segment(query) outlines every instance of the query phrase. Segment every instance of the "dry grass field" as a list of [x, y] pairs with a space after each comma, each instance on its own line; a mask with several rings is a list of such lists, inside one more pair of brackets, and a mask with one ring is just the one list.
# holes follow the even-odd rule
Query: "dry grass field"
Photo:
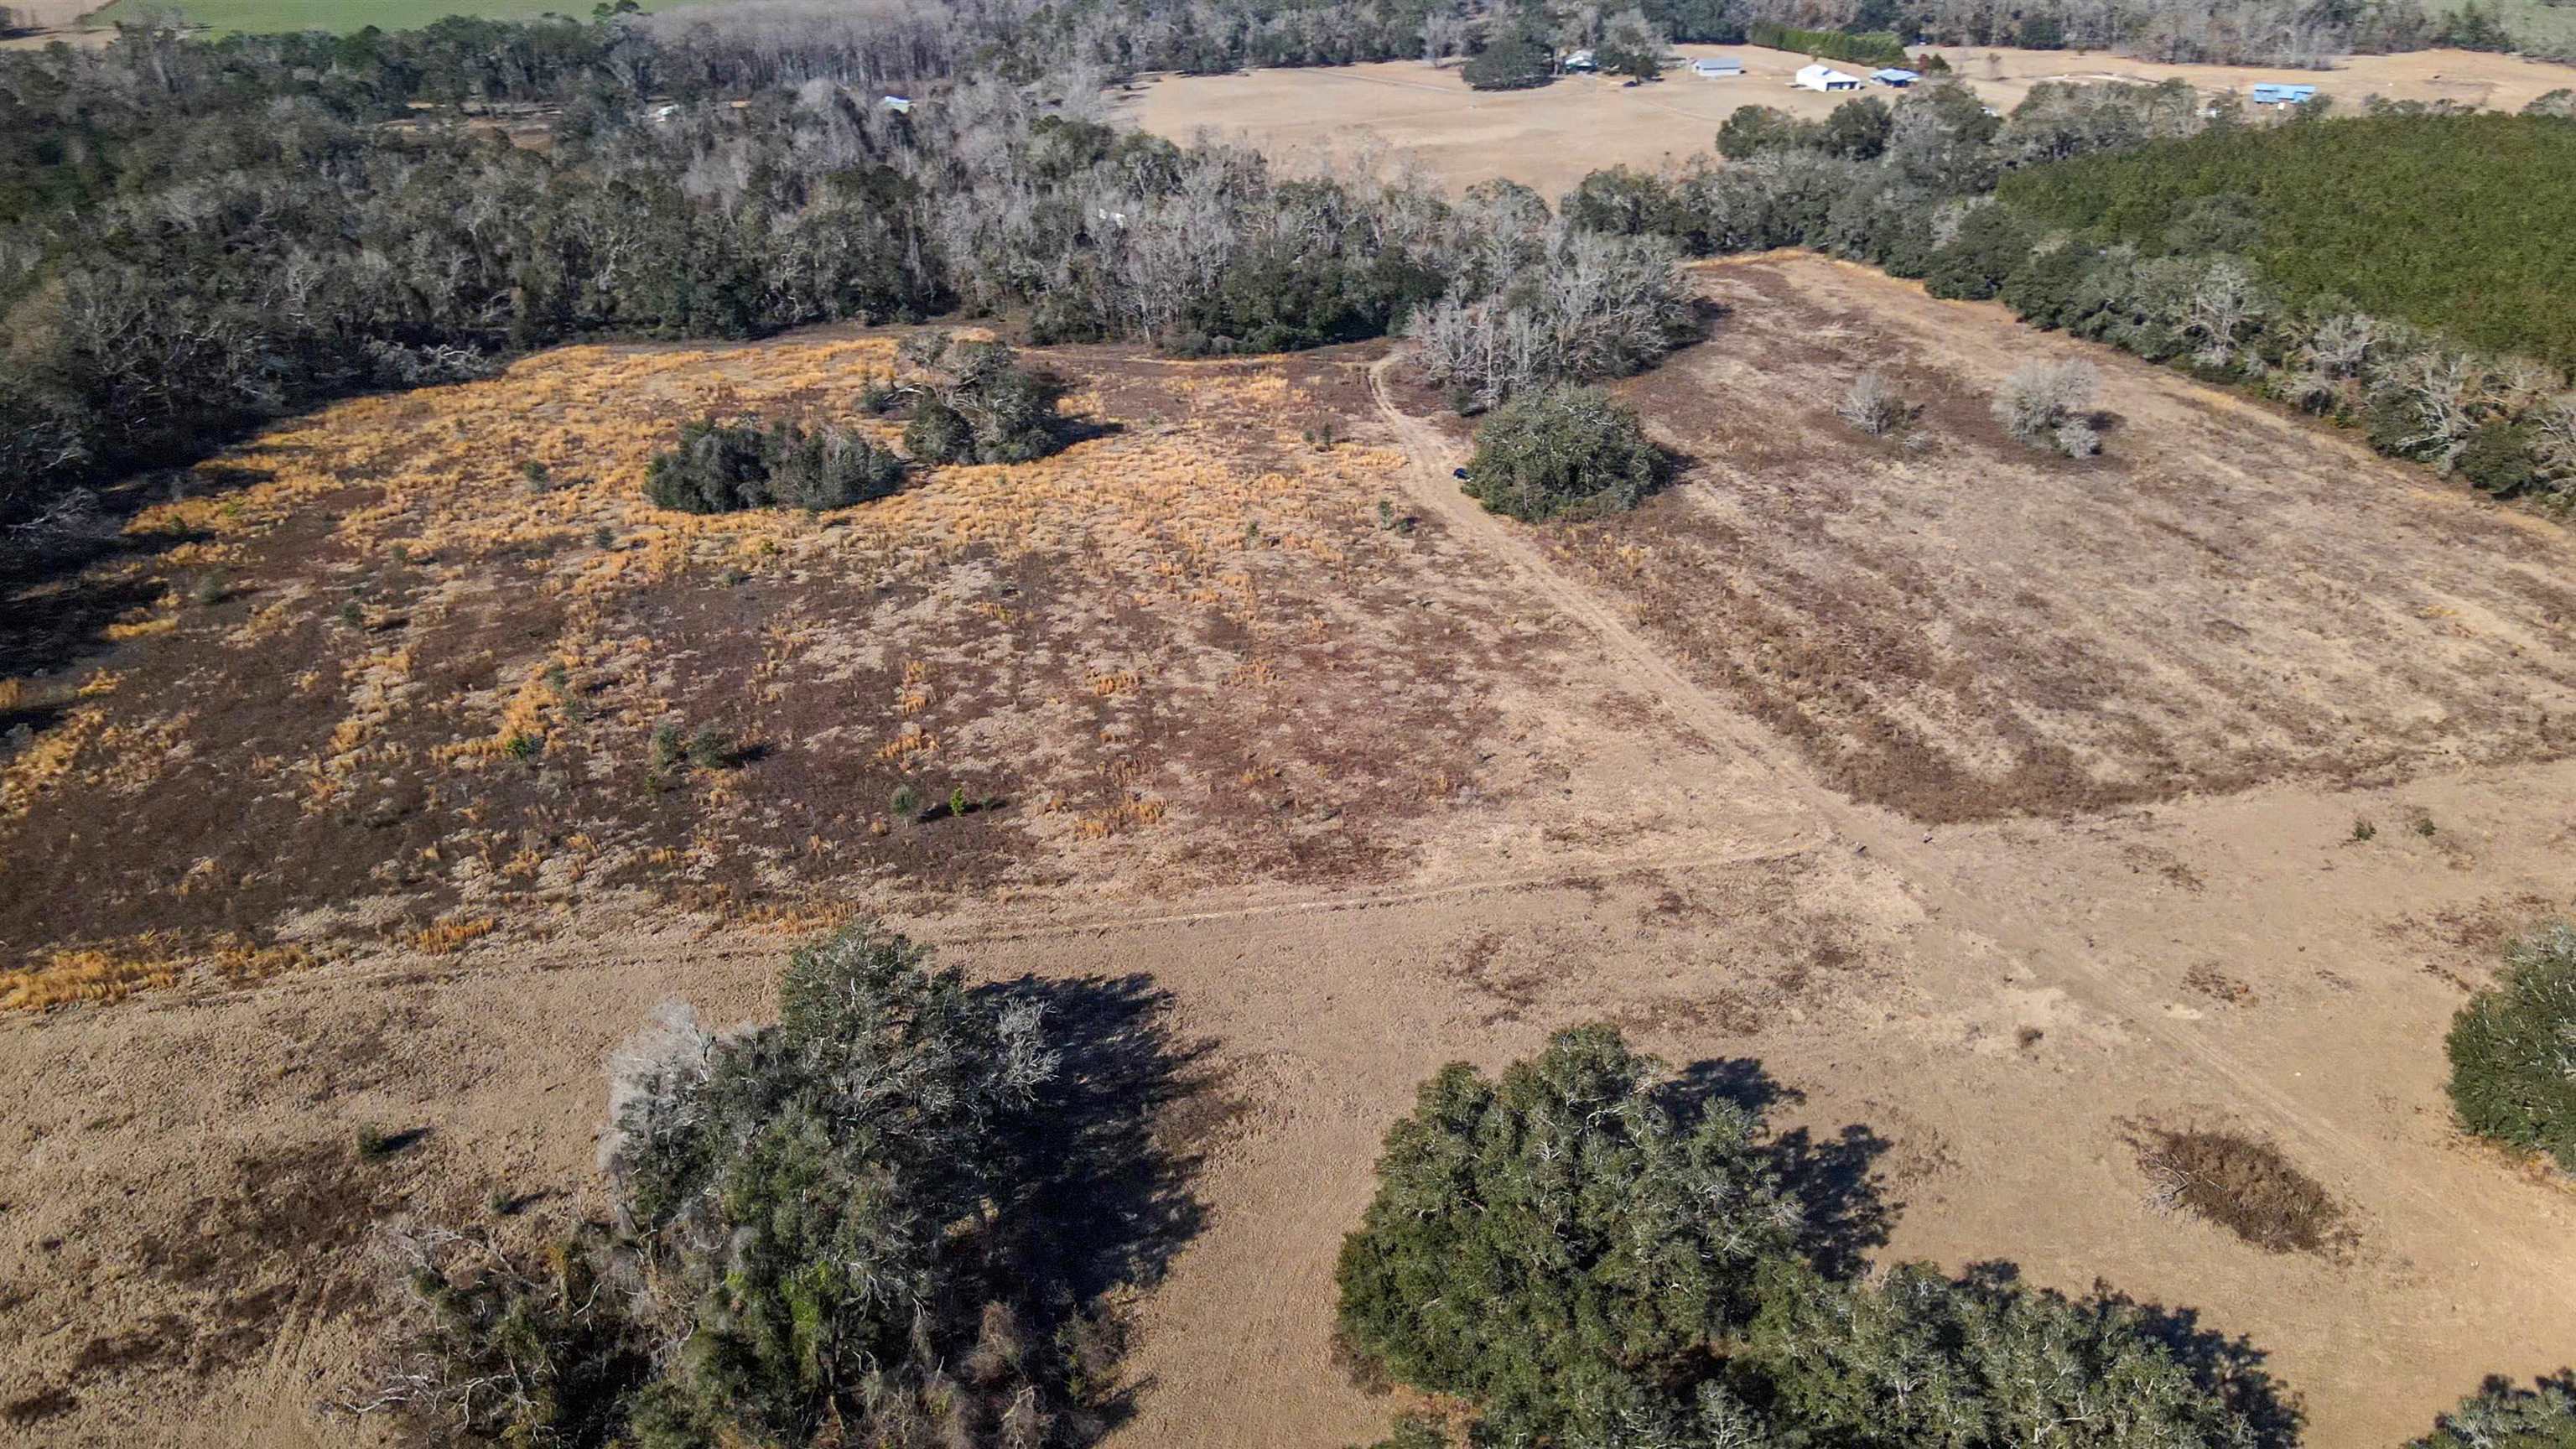
[[[1554, 201], [1592, 170], [1617, 165], [1654, 169], [1713, 152], [1715, 130], [1735, 108], [1756, 103], [1819, 119], [1848, 97], [1795, 89], [1789, 80], [1809, 57], [1761, 47], [1677, 46], [1683, 57], [1734, 55], [1745, 64], [1742, 78], [1704, 79], [1678, 68], [1654, 85], [1628, 87], [1609, 77], [1569, 77], [1535, 90], [1479, 93], [1466, 87], [1455, 66], [1403, 62], [1152, 79], [1120, 100], [1115, 113], [1130, 124], [1177, 140], [1208, 131], [1305, 165], [1378, 156], [1415, 165], [1454, 191], [1499, 177], [1527, 184]], [[2205, 91], [2244, 94], [2256, 80], [2297, 80], [2352, 108], [2371, 95], [2516, 110], [2547, 91], [2576, 84], [2576, 68], [2503, 55], [2448, 50], [2350, 57], [2324, 73], [2140, 62], [2107, 53], [1935, 47], [1991, 107], [2007, 113], [2041, 80], [2153, 82], [2180, 76]]]
[[[119, 553], [7, 612], [79, 635], [12, 632], [5, 722], [30, 726], [0, 770], [0, 934], [12, 959], [1, 1026], [0, 1423], [34, 1444], [382, 1444], [386, 1427], [332, 1407], [364, 1392], [394, 1280], [379, 1244], [391, 1223], [480, 1220], [528, 1237], [596, 1212], [602, 1057], [669, 995], [726, 1022], [763, 1010], [784, 939], [857, 909], [880, 909], [978, 975], [1078, 985], [1187, 1061], [1159, 1116], [1175, 1194], [1169, 1262], [1122, 1293], [1132, 1405], [1113, 1446], [1303, 1446], [1364, 1441], [1388, 1413], [1331, 1361], [1331, 1262], [1366, 1201], [1378, 1138], [1444, 1060], [1500, 1065], [1567, 1023], [1608, 1018], [1672, 1063], [1771, 1097], [1787, 1151], [1880, 1261], [2009, 1262], [2031, 1281], [2162, 1304], [2301, 1405], [2310, 1445], [2394, 1446], [2488, 1374], [2555, 1370], [2576, 1335], [2576, 1200], [2561, 1182], [2460, 1139], [2442, 1100], [2439, 1033], [2508, 930], [2571, 901], [2576, 774], [2554, 730], [2571, 686], [2565, 534], [2189, 381], [1826, 261], [1772, 257], [1702, 271], [1724, 312], [1708, 338], [1624, 389], [1693, 465], [1630, 518], [1535, 529], [1484, 516], [1447, 477], [1462, 448], [1379, 349], [1199, 365], [1086, 348], [1037, 355], [1073, 381], [1087, 439], [1040, 465], [941, 470], [885, 502], [829, 513], [683, 519], [638, 501], [641, 463], [678, 420], [708, 406], [839, 412], [891, 346], [882, 334], [820, 334], [737, 348], [570, 348], [490, 382], [327, 408], [155, 492]], [[2057, 349], [2091, 355], [2116, 422], [2101, 460], [2048, 463], [2001, 439], [1983, 401], [2020, 360]], [[1858, 365], [1887, 368], [1925, 409], [1899, 442], [1861, 442], [1824, 411]], [[652, 781], [645, 737], [661, 719], [722, 725], [734, 754]], [[2175, 1178], [2225, 1143], [2250, 1144], [2228, 1180], [2303, 1194], [2290, 1213]], [[893, 818], [903, 784], [1003, 803], [956, 818]], [[368, 1127], [425, 1134], [381, 1162], [353, 1150]]]

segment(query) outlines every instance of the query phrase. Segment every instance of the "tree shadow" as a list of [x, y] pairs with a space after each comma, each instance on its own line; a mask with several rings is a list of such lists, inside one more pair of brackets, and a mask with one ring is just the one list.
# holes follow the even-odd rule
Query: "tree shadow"
[[146, 560], [210, 535], [178, 528], [131, 534], [127, 521], [157, 502], [231, 492], [274, 476], [269, 469], [211, 462], [189, 470], [166, 469], [138, 474], [121, 484], [96, 491], [80, 491], [74, 503], [42, 518], [0, 522], [0, 678], [40, 678], [105, 648], [104, 630], [121, 616], [162, 599], [164, 586], [148, 577], [101, 577], [100, 566], [123, 560]]
[[[2142, 1302], [2096, 1279], [2092, 1296], [2105, 1305], [2132, 1315], [2145, 1337], [2159, 1344], [2203, 1386], [2247, 1421], [2261, 1449], [2289, 1449], [2298, 1442], [2307, 1415], [2298, 1396], [2263, 1366], [2269, 1356], [2246, 1337], [2203, 1326], [2199, 1309]], [[2020, 1284], [2019, 1266], [2006, 1260], [1970, 1263], [1961, 1276], [1969, 1283], [2002, 1288]]]
[[[1152, 1287], [1204, 1225], [1205, 1211], [1192, 1190], [1207, 1140], [1237, 1113], [1210, 1061], [1213, 1040], [1180, 1040], [1169, 1025], [1172, 996], [1143, 974], [1062, 979], [1017, 978], [986, 989], [1042, 1007], [1048, 1037], [1062, 1053], [1058, 1072], [1005, 1146], [1020, 1164], [1021, 1200], [1013, 1216], [1026, 1224], [1014, 1237], [1006, 1270], [1017, 1280], [1041, 1342], [1065, 1335], [1116, 1338], [1103, 1301], [1116, 1290]], [[1128, 1418], [1140, 1384], [1125, 1384], [1089, 1408], [1103, 1431]]]
[[1892, 1145], [1865, 1124], [1847, 1124], [1831, 1138], [1819, 1142], [1802, 1126], [1775, 1139], [1772, 1149], [1782, 1181], [1806, 1208], [1801, 1247], [1819, 1272], [1832, 1279], [1856, 1278], [1866, 1269], [1870, 1252], [1885, 1245], [1903, 1203], [1887, 1199], [1877, 1165]]
[[[1886, 1244], [1902, 1203], [1887, 1199], [1878, 1165], [1892, 1145], [1865, 1124], [1848, 1124], [1822, 1142], [1806, 1127], [1794, 1128], [1771, 1139], [1768, 1151], [1782, 1185], [1805, 1209], [1799, 1250], [1828, 1278], [1855, 1278], [1867, 1268], [1869, 1252]], [[1704, 1059], [1687, 1065], [1668, 1090], [1667, 1103], [1684, 1122], [1712, 1101], [1725, 1101], [1758, 1117], [1803, 1100], [1803, 1094], [1777, 1081], [1757, 1058]]]

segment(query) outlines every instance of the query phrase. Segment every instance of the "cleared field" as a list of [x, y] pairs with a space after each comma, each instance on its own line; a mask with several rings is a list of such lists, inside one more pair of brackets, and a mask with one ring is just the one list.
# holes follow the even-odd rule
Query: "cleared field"
[[[139, 522], [130, 548], [34, 611], [122, 639], [19, 687], [0, 836], [12, 952], [241, 938], [305, 953], [226, 975], [219, 955], [109, 984], [123, 999], [0, 1016], [0, 1138], [18, 1146], [0, 1229], [0, 1416], [34, 1444], [383, 1444], [385, 1426], [328, 1407], [363, 1393], [398, 1277], [377, 1245], [395, 1222], [480, 1222], [521, 1241], [603, 1209], [594, 1166], [606, 1053], [673, 994], [722, 1023], [762, 1009], [784, 937], [847, 909], [878, 906], [984, 978], [1035, 977], [1061, 991], [1063, 1032], [1116, 1031], [1167, 1053], [1152, 1260], [1112, 1300], [1133, 1328], [1117, 1447], [1363, 1443], [1388, 1415], [1331, 1362], [1331, 1264], [1367, 1198], [1377, 1140], [1444, 1060], [1500, 1065], [1567, 1023], [1606, 1018], [1702, 1080], [1773, 1101], [1781, 1154], [1853, 1251], [2112, 1287], [2167, 1310], [2197, 1351], [2267, 1377], [2328, 1449], [2399, 1444], [2487, 1374], [2555, 1370], [2576, 1334], [2576, 1196], [2454, 1134], [2441, 1098], [2440, 1030], [2512, 925], [2563, 908], [2576, 767], [2464, 698], [2469, 675], [2536, 705], [2563, 686], [2563, 619], [2544, 629], [2516, 577], [2565, 565], [2563, 538], [2189, 383], [2094, 352], [2120, 425], [2090, 473], [2007, 454], [1980, 417], [2004, 372], [2062, 341], [1815, 260], [1765, 260], [1706, 274], [1732, 312], [1632, 396], [1699, 461], [1671, 491], [1617, 525], [1531, 529], [1482, 515], [1447, 476], [1463, 450], [1376, 351], [1180, 366], [1097, 348], [1052, 353], [1093, 436], [1044, 465], [943, 471], [888, 502], [826, 515], [677, 520], [635, 502], [635, 470], [674, 421], [708, 405], [837, 408], [890, 344], [872, 333], [708, 349], [569, 349], [484, 384], [347, 404], [266, 436]], [[2336, 1229], [2311, 1248], [2275, 1252], [2171, 1204], [2140, 1147], [2159, 1132], [2220, 1131], [2271, 1147], [2324, 1186]], [[1921, 388], [1929, 447], [1871, 452], [1816, 415], [1862, 355]], [[643, 780], [642, 736], [662, 716], [721, 721], [766, 748], [662, 791]], [[872, 830], [894, 784], [955, 779], [1010, 807]], [[2392, 747], [2363, 761], [2286, 723], [2310, 692]], [[2108, 798], [2022, 790], [2011, 760], [2037, 741]], [[1938, 791], [1891, 753], [1890, 720], [1951, 766]], [[362, 1125], [428, 1134], [380, 1163], [353, 1154]], [[13, 660], [70, 647], [20, 633]], [[182, 892], [198, 853], [221, 884]]]
[[[1201, 131], [1244, 140], [1290, 163], [1381, 154], [1417, 165], [1455, 191], [1498, 176], [1528, 184], [1553, 200], [1592, 170], [1619, 164], [1652, 169], [1713, 151], [1715, 130], [1739, 105], [1760, 104], [1819, 119], [1848, 97], [1795, 89], [1789, 80], [1809, 57], [1757, 47], [1680, 46], [1684, 58], [1730, 54], [1745, 63], [1740, 79], [1703, 79], [1678, 68], [1659, 83], [1631, 88], [1608, 77], [1569, 77], [1533, 91], [1475, 92], [1453, 67], [1404, 62], [1153, 79], [1119, 102], [1118, 115], [1144, 130], [1183, 140]], [[2010, 111], [2042, 80], [2185, 79], [2206, 90], [2245, 93], [2256, 80], [2295, 79], [2352, 106], [2371, 94], [2515, 110], [2546, 91], [2576, 83], [2576, 68], [2477, 52], [2431, 51], [2391, 56], [2354, 56], [2323, 73], [2151, 64], [2104, 53], [1942, 47], [1958, 75], [1999, 111]]]
[[[2456, 764], [2551, 759], [2576, 751], [2576, 637], [2570, 637], [2576, 546], [2561, 527], [2475, 503], [2349, 438], [2201, 389], [2172, 372], [2089, 345], [1984, 325], [1984, 308], [1941, 301], [1864, 268], [1808, 257], [1706, 266], [1699, 274], [1727, 315], [1710, 340], [1623, 388], [1647, 420], [1695, 463], [1690, 482], [1631, 515], [1559, 535], [1559, 556], [1627, 599], [1655, 634], [1809, 754], [1836, 786], [1931, 821], [2105, 808], [2299, 777], [2363, 784]], [[2103, 457], [2076, 462], [2036, 451], [2006, 436], [1989, 411], [2002, 379], [2024, 361], [2063, 355], [2097, 362], [2108, 441]], [[1832, 408], [1863, 370], [1880, 371], [1921, 411], [1914, 427], [1882, 441], [1840, 424]]]
[[[532, 359], [496, 381], [343, 403], [196, 470], [130, 525], [130, 554], [27, 600], [30, 612], [125, 644], [109, 661], [22, 685], [7, 720], [43, 729], [43, 743], [0, 766], [0, 837], [19, 885], [0, 904], [0, 1001], [111, 994], [202, 960], [257, 974], [374, 938], [454, 948], [495, 930], [547, 932], [561, 911], [631, 896], [728, 914], [832, 920], [878, 883], [944, 892], [1373, 875], [1400, 868], [1449, 829], [1434, 823], [1534, 768], [1495, 747], [1511, 678], [1560, 667], [1557, 642], [1492, 599], [1436, 524], [1416, 528], [1401, 503], [1401, 455], [1345, 438], [1368, 405], [1359, 361], [1328, 354], [1284, 364], [1169, 364], [1098, 351], [1057, 357], [1089, 384], [1069, 401], [1089, 438], [1031, 466], [949, 468], [866, 510], [689, 517], [642, 504], [642, 470], [683, 420], [709, 411], [847, 415], [859, 386], [893, 361], [883, 336], [717, 351], [575, 348]], [[717, 730], [728, 758], [712, 769], [653, 764], [652, 732]], [[61, 641], [36, 633], [8, 639], [0, 661], [25, 674]]]

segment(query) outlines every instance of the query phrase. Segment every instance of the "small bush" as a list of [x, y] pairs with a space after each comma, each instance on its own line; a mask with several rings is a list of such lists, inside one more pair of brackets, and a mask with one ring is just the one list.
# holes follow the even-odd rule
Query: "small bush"
[[705, 515], [774, 505], [820, 509], [844, 507], [892, 494], [902, 481], [902, 461], [856, 433], [828, 424], [810, 433], [783, 419], [764, 429], [753, 423], [725, 423], [709, 417], [683, 426], [677, 447], [654, 458], [648, 467], [644, 494], [654, 506]]
[[2101, 451], [2100, 434], [2087, 422], [2080, 419], [2071, 419], [2058, 426], [2053, 435], [2053, 441], [2058, 451], [2071, 458], [2093, 457]]
[[1491, 511], [1530, 521], [1632, 508], [1663, 479], [1666, 458], [1646, 437], [1634, 413], [1594, 386], [1559, 386], [1515, 397], [1479, 428], [1464, 490]]
[[2460, 1120], [2469, 1131], [2519, 1148], [2548, 1152], [2564, 1170], [2576, 1171], [2576, 926], [2557, 921], [2513, 943], [2506, 949], [2504, 970], [2495, 983], [2472, 998], [2457, 1014], [2446, 1043], [2452, 1070], [2448, 1091]]
[[1861, 431], [1874, 436], [1883, 436], [1902, 426], [1909, 416], [1909, 406], [1880, 373], [1869, 371], [1863, 373], [1854, 381], [1837, 410], [1842, 419]]
[[2027, 363], [2010, 375], [1993, 405], [1994, 415], [2012, 437], [2035, 446], [2065, 447], [2059, 433], [2091, 402], [2098, 384], [2098, 373], [2091, 363], [2078, 360]]

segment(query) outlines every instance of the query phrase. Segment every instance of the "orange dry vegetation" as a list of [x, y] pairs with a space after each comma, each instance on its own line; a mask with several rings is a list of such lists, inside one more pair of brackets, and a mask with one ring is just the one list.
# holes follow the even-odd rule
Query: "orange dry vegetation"
[[[489, 381], [351, 400], [283, 425], [214, 460], [130, 522], [136, 551], [98, 579], [149, 600], [108, 629], [119, 649], [0, 770], [0, 850], [44, 861], [73, 907], [41, 918], [0, 904], [0, 936], [46, 981], [130, 986], [175, 980], [186, 953], [118, 948], [155, 931], [201, 947], [238, 928], [257, 941], [300, 912], [340, 917], [307, 927], [442, 954], [613, 890], [743, 917], [835, 912], [872, 880], [950, 889], [1125, 868], [1229, 869], [1221, 844], [1308, 871], [1389, 850], [1375, 826], [1437, 809], [1464, 777], [1482, 690], [1447, 693], [1447, 678], [1503, 644], [1456, 639], [1456, 615], [1423, 611], [1429, 538], [1382, 526], [1405, 458], [1383, 446], [1311, 444], [1319, 417], [1349, 433], [1361, 359], [1178, 363], [1101, 350], [1031, 360], [1070, 377], [1071, 445], [1034, 463], [925, 469], [894, 496], [841, 510], [690, 515], [653, 508], [642, 495], [648, 464], [697, 415], [851, 422], [898, 446], [901, 423], [860, 414], [858, 394], [894, 366], [895, 339], [870, 335], [708, 348], [578, 346], [528, 359]], [[114, 841], [83, 817], [117, 799]], [[211, 602], [189, 583], [220, 572], [227, 587]], [[1265, 826], [1208, 837], [1214, 822], [1245, 817]], [[16, 1005], [69, 999], [30, 987]]]

